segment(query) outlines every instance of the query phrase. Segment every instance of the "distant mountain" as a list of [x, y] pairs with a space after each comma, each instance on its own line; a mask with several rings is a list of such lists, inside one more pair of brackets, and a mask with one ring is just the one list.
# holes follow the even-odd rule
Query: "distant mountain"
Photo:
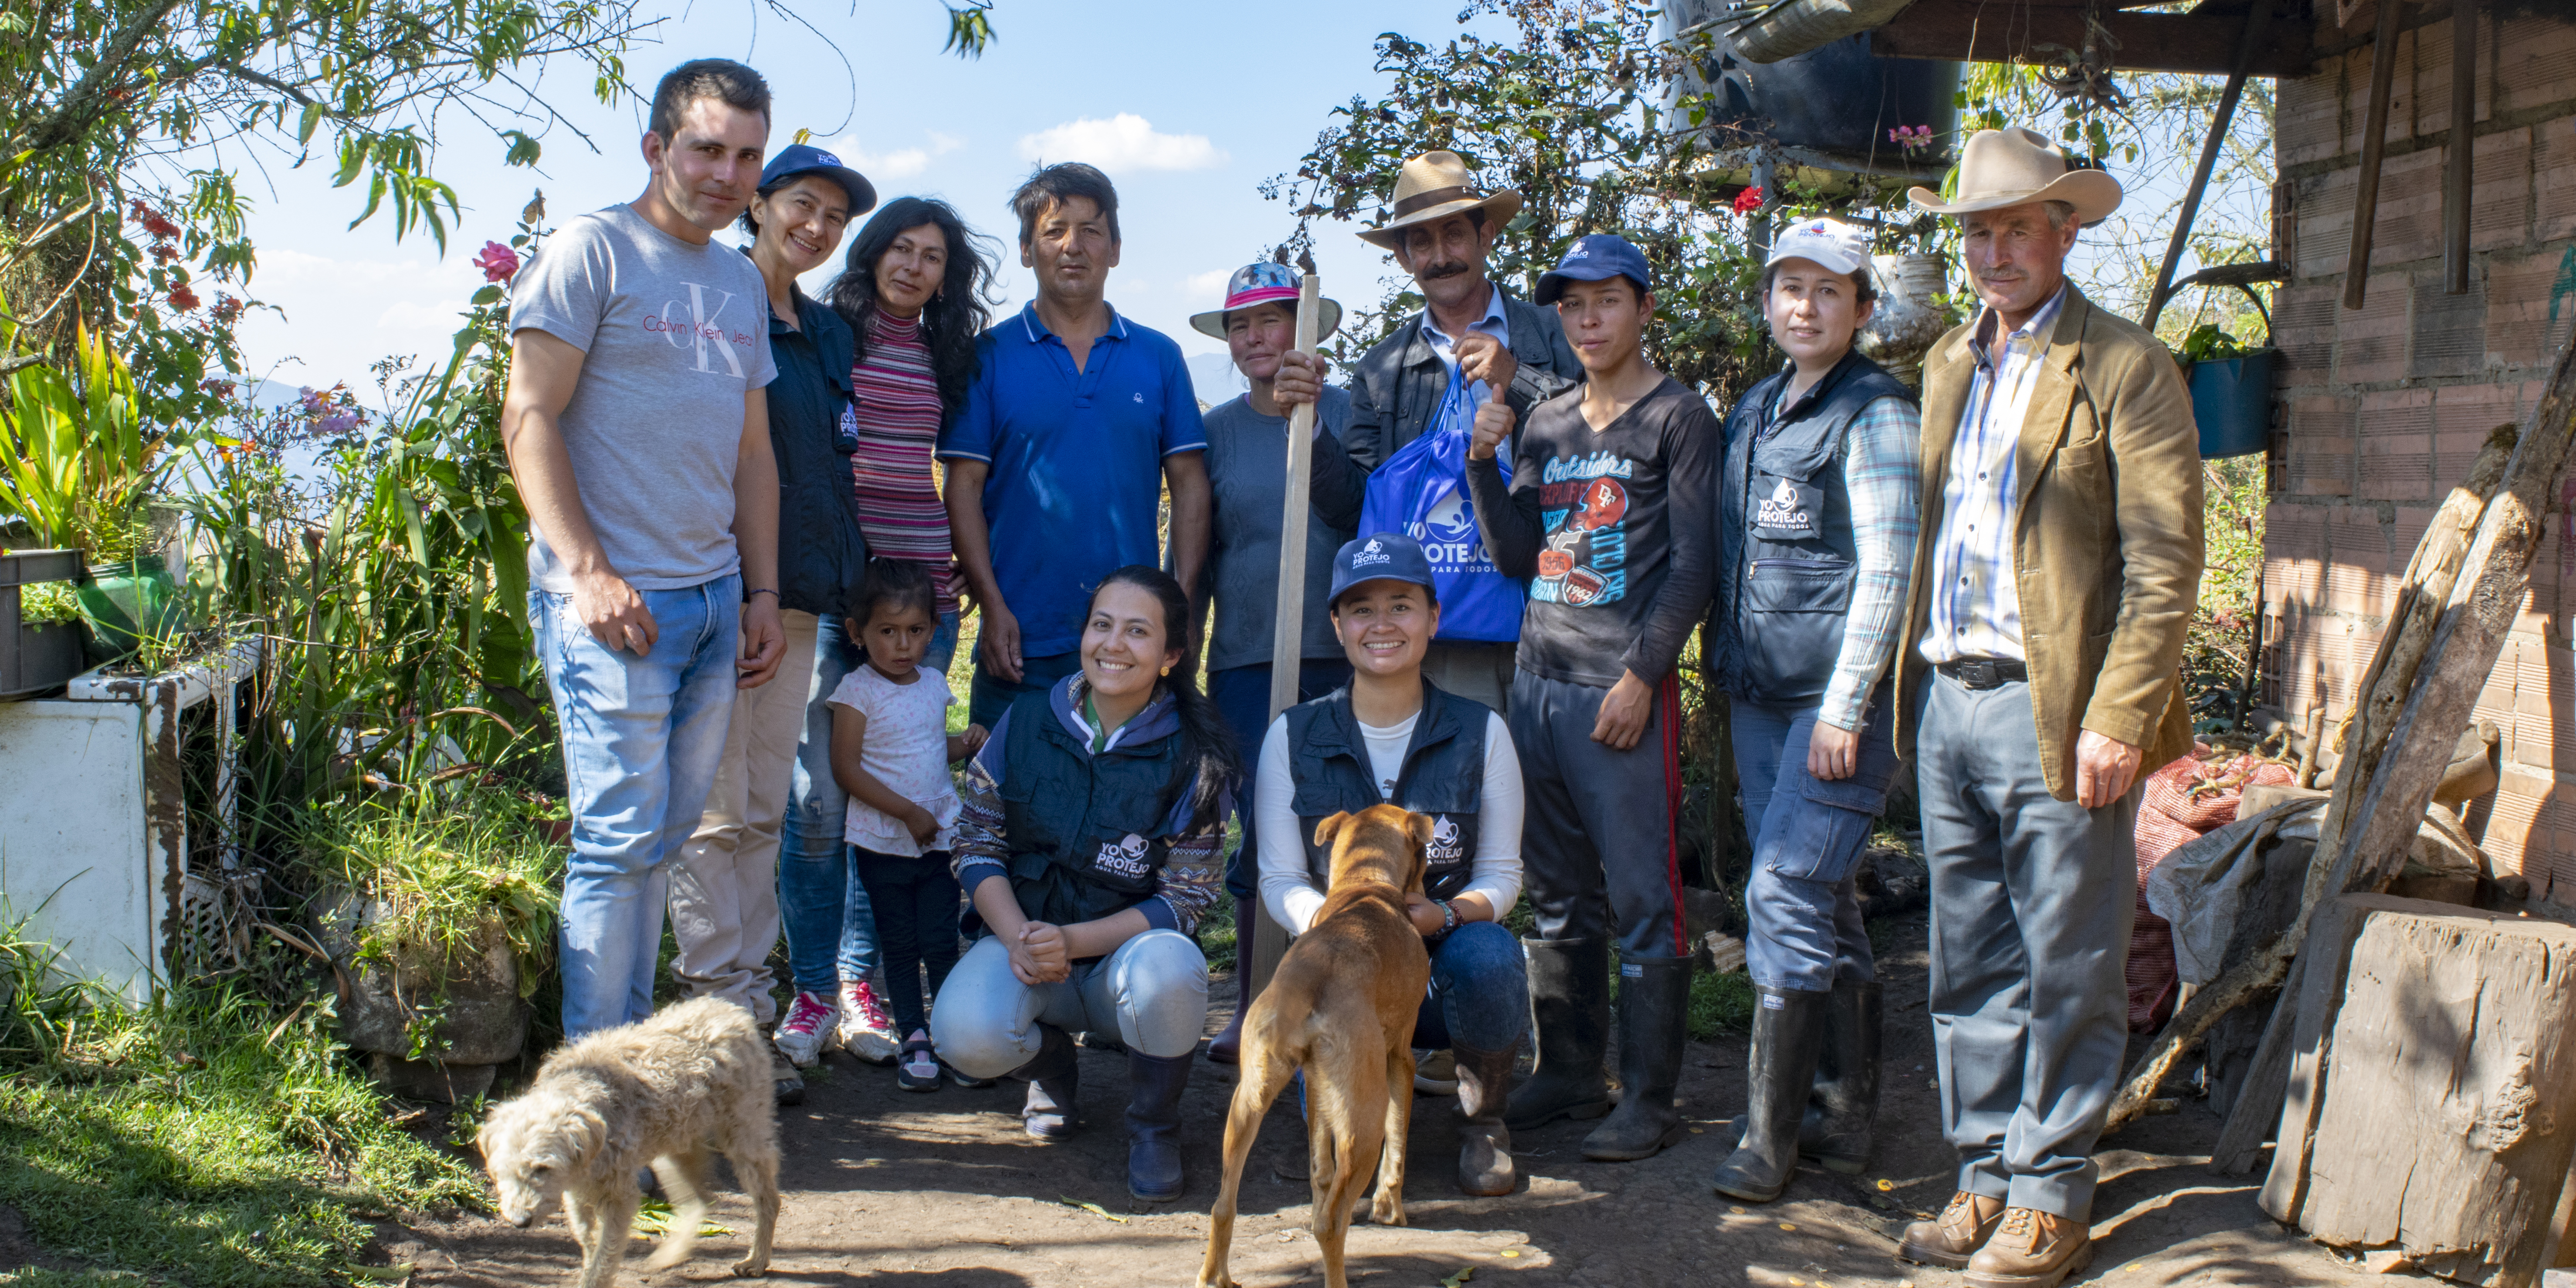
[[1228, 355], [1209, 353], [1189, 355], [1186, 361], [1196, 395], [1201, 402], [1211, 407], [1229, 400], [1247, 389], [1248, 383], [1236, 368]]

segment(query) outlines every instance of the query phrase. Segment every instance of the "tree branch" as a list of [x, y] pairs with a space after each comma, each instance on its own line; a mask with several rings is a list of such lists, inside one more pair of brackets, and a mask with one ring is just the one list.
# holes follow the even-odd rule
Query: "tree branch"
[[49, 118], [12, 140], [4, 152], [11, 154], [59, 147], [79, 137], [104, 114], [107, 95], [145, 39], [155, 31], [167, 15], [180, 6], [181, 0], [153, 0], [106, 44], [99, 59], [62, 99]]

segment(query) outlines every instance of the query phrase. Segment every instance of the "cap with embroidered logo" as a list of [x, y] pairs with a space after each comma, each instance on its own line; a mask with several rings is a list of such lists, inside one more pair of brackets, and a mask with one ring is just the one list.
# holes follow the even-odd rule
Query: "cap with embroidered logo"
[[1542, 276], [1532, 296], [1535, 304], [1554, 305], [1568, 284], [1575, 281], [1600, 281], [1616, 276], [1628, 277], [1641, 293], [1652, 293], [1652, 282], [1646, 259], [1636, 246], [1616, 234], [1591, 234], [1578, 239], [1562, 258], [1558, 266]]
[[1436, 593], [1427, 556], [1418, 542], [1400, 533], [1384, 532], [1362, 535], [1343, 545], [1334, 557], [1328, 604], [1336, 605], [1347, 591], [1367, 581], [1392, 580], [1418, 585]]

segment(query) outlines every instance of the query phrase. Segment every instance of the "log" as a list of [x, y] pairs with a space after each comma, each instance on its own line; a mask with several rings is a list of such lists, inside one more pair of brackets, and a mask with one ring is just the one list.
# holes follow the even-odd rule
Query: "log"
[[[2313, 1128], [2321, 1101], [2321, 1078], [2328, 1051], [2323, 1021], [2331, 998], [2340, 997], [2345, 988], [2351, 949], [2367, 913], [2375, 909], [2402, 908], [2408, 904], [2384, 895], [2344, 895], [2329, 901], [2315, 916], [2308, 944], [2310, 968], [2302, 974], [2296, 991], [2285, 990], [2275, 1016], [2290, 1018], [2279, 1051], [2286, 1070], [2284, 1106], [2272, 1169], [2257, 1203], [2274, 1219], [2292, 1223], [2303, 1199]], [[2271, 1051], [2268, 1032], [2266, 1054]]]
[[2361, 908], [2362, 929], [2351, 950], [2342, 1005], [2332, 1026], [2305, 1188], [2295, 1222], [2312, 1237], [2335, 1247], [2378, 1248], [2393, 1245], [2423, 1270], [2454, 1280], [2503, 1288], [2530, 1285], [2557, 1251], [2552, 1226], [2576, 1144], [2576, 1116], [2563, 1113], [2576, 1092], [2576, 927], [2535, 919], [2388, 900]]

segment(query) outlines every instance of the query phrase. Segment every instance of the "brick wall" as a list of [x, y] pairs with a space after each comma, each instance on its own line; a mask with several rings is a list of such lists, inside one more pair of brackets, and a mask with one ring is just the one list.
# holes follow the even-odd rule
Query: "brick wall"
[[[2294, 276], [2277, 292], [2275, 341], [2285, 353], [2274, 433], [2265, 571], [2266, 699], [2295, 714], [2319, 703], [2339, 718], [2385, 626], [2397, 577], [2434, 511], [2497, 424], [2527, 419], [2558, 349], [2576, 329], [2576, 24], [2558, 5], [2490, 0], [2478, 30], [2470, 293], [2445, 295], [2441, 278], [2441, 175], [2450, 134], [2451, 22], [2445, 5], [2415, 6], [2417, 27], [2400, 34], [2366, 308], [2342, 308], [2377, 6], [2367, 2], [2337, 31], [2331, 4], [2318, 3], [2317, 71], [2279, 86], [2275, 151], [2291, 217], [2282, 231]], [[2503, 731], [2504, 784], [2484, 822], [2483, 842], [2500, 871], [2522, 871], [2551, 903], [2576, 904], [2576, 695], [2571, 695], [2571, 631], [2576, 631], [2576, 540], [2567, 529], [2573, 482], [2554, 513], [2521, 618], [2477, 707]]]

